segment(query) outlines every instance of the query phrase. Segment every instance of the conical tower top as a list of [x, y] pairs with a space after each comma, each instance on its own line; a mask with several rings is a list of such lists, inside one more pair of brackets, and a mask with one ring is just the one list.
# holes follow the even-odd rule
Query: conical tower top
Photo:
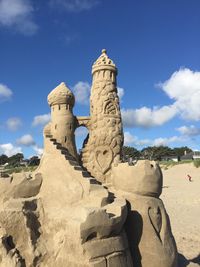
[[48, 102], [50, 106], [61, 104], [67, 104], [73, 107], [75, 101], [73, 93], [71, 91], [64, 82], [61, 82], [56, 88], [52, 90], [48, 96]]
[[117, 73], [117, 69], [116, 66], [112, 60], [108, 57], [106, 49], [102, 49], [102, 53], [99, 58], [95, 61], [92, 67], [92, 73], [93, 75], [96, 71], [105, 70], [110, 70]]

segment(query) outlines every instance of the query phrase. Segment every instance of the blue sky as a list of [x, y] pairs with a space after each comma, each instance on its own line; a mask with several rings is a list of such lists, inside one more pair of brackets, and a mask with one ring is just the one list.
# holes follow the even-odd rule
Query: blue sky
[[[63, 81], [72, 89], [76, 97], [75, 115], [89, 115], [89, 96], [91, 81], [91, 66], [101, 52], [102, 48], [106, 48], [109, 56], [113, 59], [119, 70], [118, 83], [123, 119], [126, 145], [134, 146], [139, 149], [151, 145], [166, 145], [173, 147], [186, 145], [194, 149], [200, 149], [200, 26], [200, 0], [194, 0], [75, 0], [0, 0], [0, 152], [9, 155], [22, 151], [27, 157], [41, 152], [43, 145], [42, 130], [45, 124], [49, 119], [49, 108], [46, 98], [50, 91]], [[82, 127], [77, 134], [77, 143], [79, 147], [86, 133]]]

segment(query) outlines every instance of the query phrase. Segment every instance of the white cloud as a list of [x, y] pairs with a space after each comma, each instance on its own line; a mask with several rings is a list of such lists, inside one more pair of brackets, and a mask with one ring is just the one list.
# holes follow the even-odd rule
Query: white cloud
[[147, 128], [155, 126], [159, 126], [162, 125], [171, 119], [175, 116], [177, 111], [175, 106], [171, 105], [172, 106], [164, 106], [160, 108], [156, 107], [152, 109], [145, 107], [143, 107], [139, 109], [122, 109], [122, 119], [124, 127], [133, 127], [135, 126]]
[[183, 135], [188, 136], [195, 136], [200, 135], [200, 128], [197, 127], [193, 125], [189, 125], [191, 126], [182, 126], [176, 129], [178, 131]]
[[172, 143], [180, 142], [184, 142], [187, 140], [182, 136], [171, 136], [173, 137], [166, 138], [162, 138], [162, 137], [154, 139], [153, 141], [152, 139], [152, 144], [150, 145], [157, 146], [163, 146], [170, 145]]
[[23, 135], [21, 138], [17, 139], [16, 143], [19, 145], [30, 146], [35, 145], [35, 142], [33, 138], [30, 134], [25, 134], [27, 135]]
[[65, 9], [66, 11], [71, 12], [78, 12], [91, 9], [92, 8], [98, 4], [100, 2], [97, 0], [51, 0], [50, 2], [50, 6], [54, 7], [57, 6]]
[[187, 138], [183, 136], [174, 136], [166, 138], [161, 137], [153, 139], [140, 139], [136, 136], [133, 135], [129, 132], [125, 132], [124, 135], [124, 145], [130, 146], [131, 145], [138, 147], [145, 146], [164, 146], [169, 145], [173, 143], [181, 143], [187, 141]]
[[162, 83], [155, 85], [160, 88], [166, 93], [168, 97], [174, 101], [171, 105], [165, 105], [167, 106], [149, 108], [145, 106], [139, 109], [132, 109], [122, 110], [123, 123], [125, 127], [151, 127], [158, 126], [162, 125], [170, 120], [176, 116], [180, 116], [184, 120], [196, 121], [200, 120], [200, 110], [199, 106], [200, 100], [200, 72], [191, 70], [187, 68], [183, 68], [173, 73], [169, 79]]
[[48, 123], [50, 121], [51, 117], [50, 113], [46, 114], [40, 115], [38, 115], [34, 117], [32, 124], [33, 126], [44, 125]]
[[139, 146], [148, 145], [151, 143], [151, 140], [147, 139], [140, 139], [136, 136], [133, 135], [129, 132], [124, 132], [124, 145], [128, 146], [131, 145]]
[[166, 81], [164, 83], [160, 83], [159, 86], [173, 101], [174, 99], [174, 105], [176, 109], [180, 116], [184, 119], [197, 121], [200, 120], [200, 111], [199, 107], [200, 99], [200, 72], [196, 71], [193, 71], [187, 68], [183, 68], [185, 69], [181, 69], [178, 71], [174, 72], [170, 78]]
[[34, 145], [33, 148], [33, 149], [36, 153], [38, 157], [41, 157], [43, 153], [43, 148], [38, 147], [38, 145]]
[[135, 143], [137, 139], [135, 136], [134, 136], [129, 132], [124, 132], [124, 145], [127, 146]]
[[19, 145], [26, 146], [26, 147], [30, 147], [35, 151], [37, 156], [40, 157], [42, 156], [43, 152], [43, 148], [39, 147], [35, 142], [33, 138], [30, 134], [25, 134], [27, 135], [23, 135], [21, 138], [17, 139], [16, 143]]
[[2, 84], [0, 84], [0, 101], [5, 101], [10, 99], [13, 93], [12, 93], [11, 89], [9, 89], [6, 85]]
[[9, 157], [18, 153], [22, 153], [22, 151], [21, 147], [13, 146], [13, 144], [9, 143], [5, 144], [0, 144], [0, 154], [4, 154], [8, 156]]
[[7, 128], [12, 131], [16, 131], [17, 130], [22, 126], [22, 122], [20, 118], [16, 117], [12, 117], [14, 118], [9, 118], [6, 123]]
[[76, 83], [74, 87], [73, 88], [73, 89], [75, 96], [76, 103], [82, 104], [86, 105], [89, 104], [90, 91], [90, 87], [91, 87], [89, 83], [87, 82], [78, 81], [80, 82]]
[[124, 95], [124, 89], [120, 87], [117, 87], [117, 89], [118, 95], [120, 100], [122, 100], [122, 98]]
[[38, 27], [34, 21], [33, 22], [32, 14], [34, 10], [30, 0], [0, 0], [0, 24], [5, 27], [9, 28], [13, 28], [17, 31], [23, 34], [27, 35], [31, 35], [35, 33], [37, 31]]

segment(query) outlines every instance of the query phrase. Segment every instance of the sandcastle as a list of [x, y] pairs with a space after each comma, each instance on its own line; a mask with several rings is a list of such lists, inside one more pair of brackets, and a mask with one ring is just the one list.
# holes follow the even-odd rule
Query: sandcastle
[[[48, 96], [48, 100], [51, 110], [51, 120], [44, 128], [44, 151], [39, 168], [29, 176], [21, 175], [14, 179], [5, 179], [1, 181], [0, 192], [1, 207], [0, 212], [0, 267], [7, 267], [139, 267], [177, 267], [177, 254], [176, 245], [170, 229], [169, 219], [162, 202], [159, 198], [162, 191], [162, 173], [158, 165], [145, 160], [138, 162], [135, 166], [131, 166], [121, 161], [123, 138], [122, 122], [116, 81], [117, 69], [114, 63], [107, 55], [106, 50], [103, 50], [101, 55], [93, 65], [92, 70], [93, 78], [90, 101], [90, 117], [77, 117], [72, 113], [76, 98], [64, 82], [57, 86]], [[89, 133], [83, 145], [82, 154], [78, 155], [75, 143], [75, 129], [81, 126], [87, 127]]]

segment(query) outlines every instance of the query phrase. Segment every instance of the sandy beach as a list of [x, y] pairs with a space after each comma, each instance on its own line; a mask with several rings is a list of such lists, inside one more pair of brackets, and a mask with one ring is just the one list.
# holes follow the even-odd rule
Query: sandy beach
[[[167, 170], [163, 169], [163, 190], [161, 198], [164, 202], [167, 211], [170, 217], [171, 225], [174, 236], [176, 241], [179, 254], [179, 267], [191, 266], [200, 266], [200, 168], [195, 168], [192, 162], [188, 164], [182, 164], [171, 167], [170, 166]], [[191, 183], [187, 177], [187, 173], [193, 178]]]

